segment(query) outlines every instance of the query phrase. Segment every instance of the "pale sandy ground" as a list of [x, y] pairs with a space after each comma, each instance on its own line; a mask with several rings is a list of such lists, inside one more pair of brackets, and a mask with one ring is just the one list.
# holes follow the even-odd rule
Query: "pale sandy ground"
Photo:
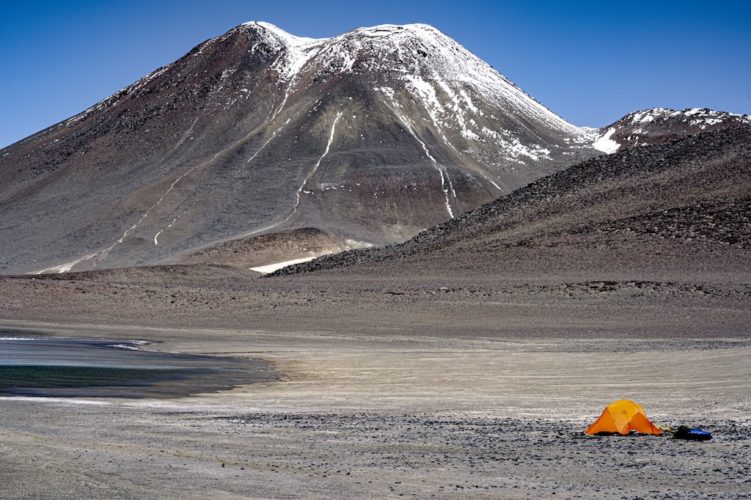
[[[378, 497], [624, 497], [747, 496], [751, 490], [751, 345], [747, 337], [694, 340], [687, 338], [540, 338], [384, 333], [269, 332], [46, 325], [25, 321], [4, 321], [4, 326], [42, 330], [63, 335], [144, 338], [161, 341], [150, 349], [264, 358], [274, 363], [284, 379], [280, 382], [238, 388], [232, 391], [173, 400], [31, 400], [8, 398], [0, 400], [0, 497], [178, 497], [203, 498], [246, 497], [286, 498], [299, 496], [329, 498]], [[710, 443], [687, 443], [664, 438], [586, 438], [580, 433], [609, 401], [623, 397], [640, 401], [654, 421], [667, 425], [700, 424], [716, 433]]]

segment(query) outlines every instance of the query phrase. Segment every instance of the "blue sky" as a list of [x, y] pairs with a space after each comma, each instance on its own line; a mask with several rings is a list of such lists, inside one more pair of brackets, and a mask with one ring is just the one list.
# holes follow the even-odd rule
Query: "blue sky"
[[385, 23], [423, 22], [434, 25], [481, 57], [549, 108], [577, 125], [604, 126], [630, 111], [650, 107], [708, 107], [741, 113], [751, 112], [751, 1], [607, 1], [373, 0], [365, 2], [337, 0], [328, 1], [152, 0], [0, 0], [0, 67], [0, 148], [85, 109], [156, 68], [180, 57], [198, 43], [248, 20], [267, 20], [294, 34], [317, 37], [333, 36], [357, 27]]

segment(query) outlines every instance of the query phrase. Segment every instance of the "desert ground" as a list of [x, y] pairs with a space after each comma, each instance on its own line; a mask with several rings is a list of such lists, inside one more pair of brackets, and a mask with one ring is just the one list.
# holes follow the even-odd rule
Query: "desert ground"
[[[0, 398], [0, 497], [269, 497], [502, 497], [745, 497], [751, 489], [751, 350], [749, 288], [743, 275], [706, 275], [683, 281], [664, 276], [652, 281], [607, 275], [579, 281], [567, 278], [506, 279], [485, 275], [399, 277], [322, 273], [290, 277], [264, 278], [228, 269], [168, 267], [40, 277], [2, 278], [2, 327], [5, 331], [70, 337], [149, 340], [144, 349], [267, 360], [279, 374], [279, 381], [237, 387], [233, 390], [166, 399], [60, 398]], [[679, 441], [666, 437], [587, 437], [582, 432], [609, 402], [623, 397], [643, 403], [649, 417], [662, 426], [699, 425], [713, 432], [714, 440], [704, 443]]]

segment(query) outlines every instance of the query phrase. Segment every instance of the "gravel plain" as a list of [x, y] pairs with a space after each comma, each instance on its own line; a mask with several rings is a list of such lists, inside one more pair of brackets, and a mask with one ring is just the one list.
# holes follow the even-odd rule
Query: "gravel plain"
[[[706, 339], [677, 336], [653, 338], [633, 334], [635, 320], [606, 337], [565, 335], [562, 330], [535, 336], [466, 333], [449, 336], [443, 329], [417, 336], [397, 331], [340, 332], [170, 328], [38, 323], [6, 320], [4, 325], [53, 335], [152, 340], [144, 349], [255, 358], [267, 360], [281, 376], [279, 381], [180, 398], [128, 400], [105, 398], [50, 399], [5, 398], [0, 401], [0, 496], [4, 498], [137, 498], [329, 497], [555, 498], [744, 498], [751, 487], [751, 420], [751, 338], [738, 336]], [[666, 437], [585, 437], [583, 430], [611, 400], [630, 397], [643, 404], [652, 420], [663, 425], [701, 425], [716, 436], [708, 443], [682, 442]]]

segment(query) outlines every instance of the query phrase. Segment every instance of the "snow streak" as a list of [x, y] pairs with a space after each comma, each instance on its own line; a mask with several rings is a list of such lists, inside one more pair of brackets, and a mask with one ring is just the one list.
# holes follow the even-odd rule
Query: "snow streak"
[[419, 138], [404, 116], [395, 108], [391, 108], [394, 113], [399, 119], [408, 131], [421, 145], [426, 155], [440, 175], [441, 179], [441, 188], [444, 193], [446, 209], [451, 219], [455, 218], [451, 207], [449, 191], [446, 185], [448, 180], [448, 184], [456, 200], [456, 194], [448, 174], [443, 166], [439, 164], [431, 154], [425, 143]]
[[301, 202], [301, 195], [305, 189], [309, 181], [317, 171], [324, 158], [329, 154], [335, 135], [337, 124], [343, 114], [340, 110], [335, 117], [325, 149], [321, 156], [318, 159], [313, 168], [304, 179], [302, 183], [295, 193], [295, 203], [289, 215], [280, 221], [258, 228], [243, 234], [237, 237], [249, 237], [269, 230], [279, 226], [290, 220], [296, 214]]
[[308, 182], [316, 172], [322, 161], [328, 154], [334, 138], [337, 124], [343, 113], [340, 110], [335, 117], [325, 149], [323, 153], [319, 158], [313, 168], [304, 179], [303, 182], [296, 192], [296, 201], [292, 212], [285, 220], [289, 220], [297, 210], [300, 204], [301, 198], [300, 196]]
[[170, 223], [164, 228], [155, 234], [154, 239], [154, 245], [157, 246], [158, 244], [158, 238], [163, 231], [168, 230], [175, 224], [175, 222], [179, 219], [180, 215], [174, 217]]
[[86, 255], [78, 259], [65, 263], [30, 273], [36, 275], [48, 273], [64, 273], [68, 272], [76, 265], [80, 263], [91, 259], [97, 256], [99, 252], [97, 252], [90, 254]]

